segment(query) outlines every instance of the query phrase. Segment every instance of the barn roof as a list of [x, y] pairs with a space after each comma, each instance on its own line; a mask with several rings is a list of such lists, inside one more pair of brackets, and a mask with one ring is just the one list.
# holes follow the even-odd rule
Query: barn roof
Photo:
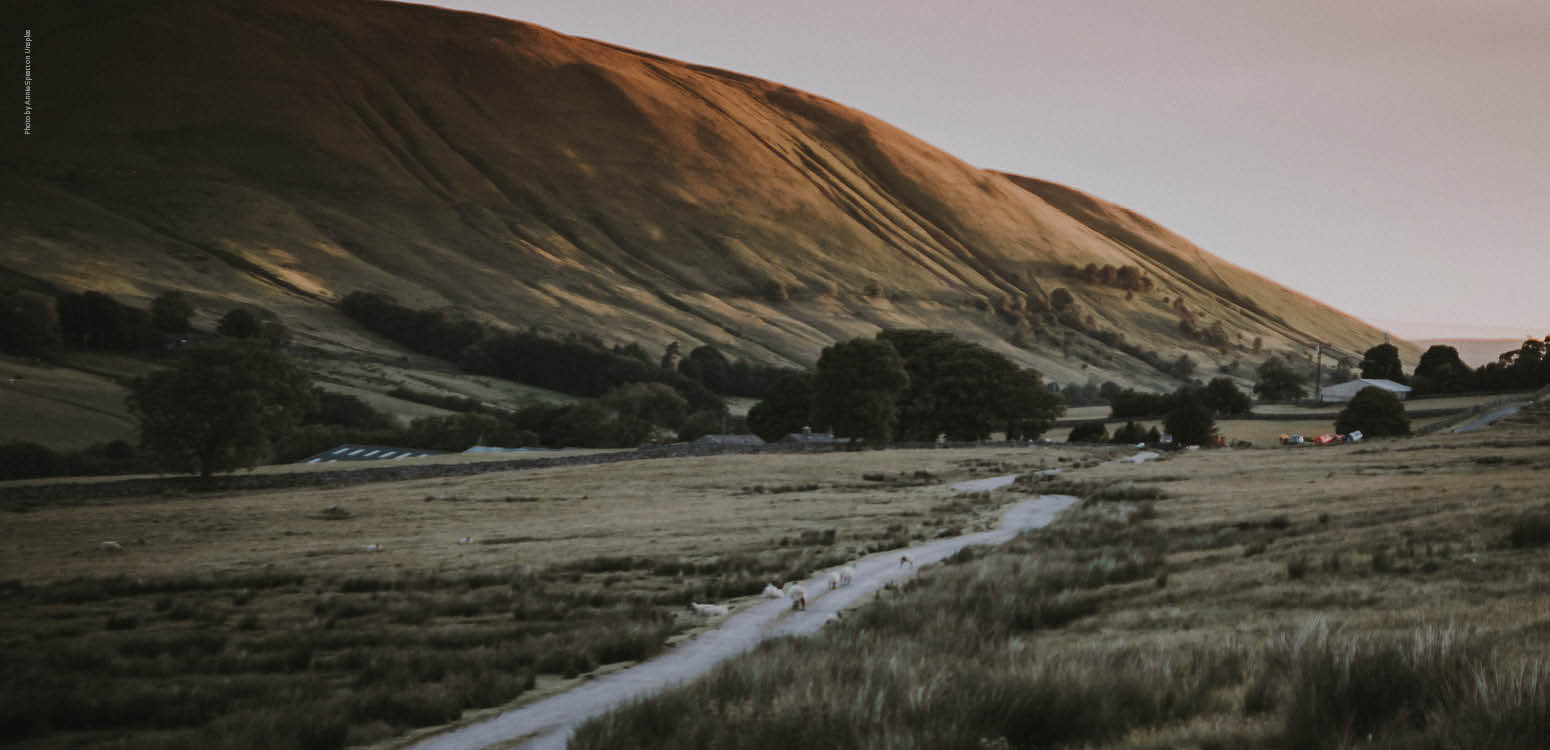
[[344, 444], [297, 462], [309, 464], [347, 461], [352, 462], [361, 461], [394, 460], [439, 455], [444, 455], [443, 451], [412, 449], [376, 445]]

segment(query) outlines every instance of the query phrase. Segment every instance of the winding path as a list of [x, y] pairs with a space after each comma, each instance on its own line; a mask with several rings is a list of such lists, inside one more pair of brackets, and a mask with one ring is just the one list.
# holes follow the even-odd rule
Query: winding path
[[[583, 684], [571, 690], [411, 745], [416, 750], [472, 750], [498, 744], [504, 748], [563, 750], [574, 728], [581, 722], [625, 702], [704, 675], [723, 660], [749, 650], [766, 638], [814, 633], [840, 611], [891, 582], [912, 574], [918, 566], [939, 562], [967, 546], [1005, 543], [1022, 531], [1045, 526], [1077, 499], [1071, 496], [1047, 495], [1010, 506], [996, 529], [928, 542], [914, 547], [875, 554], [852, 563], [858, 572], [851, 585], [829, 591], [826, 584], [827, 569], [802, 584], [812, 593], [806, 612], [791, 612], [785, 599], [766, 601], [728, 617], [722, 624], [654, 659]], [[953, 485], [952, 489], [959, 491], [982, 491], [1012, 484], [1016, 474]], [[901, 564], [903, 554], [914, 560], [912, 565]]]

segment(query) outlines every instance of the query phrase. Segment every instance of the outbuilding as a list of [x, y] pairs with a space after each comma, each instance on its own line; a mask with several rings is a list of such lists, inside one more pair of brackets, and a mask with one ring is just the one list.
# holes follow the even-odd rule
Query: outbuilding
[[1325, 387], [1320, 390], [1321, 401], [1334, 402], [1343, 402], [1350, 401], [1358, 392], [1368, 387], [1377, 387], [1392, 393], [1399, 399], [1404, 400], [1412, 389], [1408, 386], [1386, 379], [1360, 378], [1350, 381]]

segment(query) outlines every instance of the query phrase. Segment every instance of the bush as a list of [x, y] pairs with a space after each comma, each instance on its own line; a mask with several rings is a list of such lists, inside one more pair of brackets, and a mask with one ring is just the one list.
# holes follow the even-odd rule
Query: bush
[[1068, 435], [1067, 442], [1072, 443], [1101, 443], [1107, 441], [1108, 436], [1105, 424], [1100, 422], [1092, 422], [1075, 425]]
[[1402, 403], [1393, 393], [1375, 386], [1369, 386], [1358, 392], [1337, 417], [1335, 424], [1335, 432], [1343, 434], [1358, 430], [1369, 437], [1406, 435], [1410, 433], [1409, 420]]
[[1147, 442], [1148, 432], [1135, 422], [1131, 420], [1115, 431], [1110, 441], [1116, 444], [1134, 444]]
[[1510, 542], [1513, 548], [1524, 548], [1546, 546], [1550, 546], [1550, 515], [1544, 514], [1538, 514], [1523, 517], [1514, 522], [1511, 529]]

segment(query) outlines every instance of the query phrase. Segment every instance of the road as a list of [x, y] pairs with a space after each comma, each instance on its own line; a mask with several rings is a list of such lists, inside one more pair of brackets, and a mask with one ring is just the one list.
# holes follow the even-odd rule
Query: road
[[[913, 574], [918, 567], [938, 562], [967, 546], [1005, 543], [1022, 531], [1044, 526], [1077, 500], [1073, 496], [1049, 495], [1019, 503], [1006, 510], [997, 529], [928, 542], [911, 548], [878, 553], [852, 563], [858, 572], [851, 585], [829, 591], [826, 584], [827, 569], [802, 584], [811, 594], [806, 612], [791, 611], [787, 600], [769, 600], [732, 615], [719, 626], [657, 658], [583, 684], [571, 690], [501, 714], [493, 718], [426, 739], [412, 746], [416, 750], [474, 750], [492, 745], [535, 750], [563, 750], [576, 725], [622, 703], [704, 675], [723, 660], [748, 651], [766, 638], [814, 633], [839, 612], [887, 584]], [[1016, 474], [954, 485], [957, 491], [981, 491], [1010, 484]], [[902, 554], [912, 557], [913, 565], [900, 564]]]
[[1489, 425], [1502, 418], [1513, 414], [1534, 402], [1530, 401], [1522, 401], [1506, 405], [1475, 417], [1452, 428], [1451, 433], [1461, 433], [1471, 431]]

